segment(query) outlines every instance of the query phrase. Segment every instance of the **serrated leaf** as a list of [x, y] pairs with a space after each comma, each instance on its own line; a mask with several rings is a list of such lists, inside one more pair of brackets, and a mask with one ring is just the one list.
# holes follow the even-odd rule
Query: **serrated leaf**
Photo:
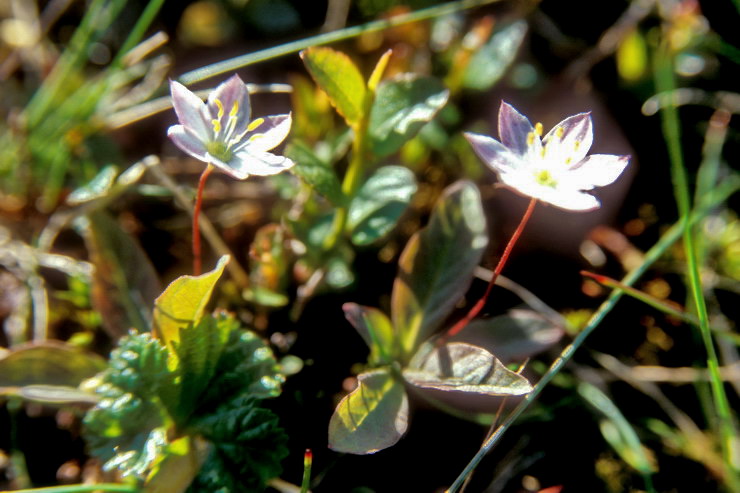
[[495, 353], [502, 362], [520, 361], [535, 355], [551, 347], [558, 342], [564, 333], [563, 328], [556, 325], [534, 311], [516, 309], [506, 314], [487, 319], [477, 319], [470, 322], [462, 332], [452, 337], [450, 341], [466, 342], [483, 348]]
[[95, 266], [91, 293], [93, 306], [102, 316], [103, 326], [110, 335], [117, 338], [127, 333], [132, 327], [142, 331], [150, 330], [152, 322], [150, 308], [161, 291], [158, 276], [148, 257], [136, 240], [119, 226], [115, 219], [102, 209], [88, 214], [84, 226], [78, 228], [84, 239], [92, 262]]
[[346, 318], [356, 329], [371, 350], [370, 359], [371, 363], [382, 364], [390, 364], [396, 352], [395, 342], [393, 330], [390, 319], [382, 312], [378, 309], [359, 305], [354, 303], [346, 303], [342, 306]]
[[327, 199], [335, 206], [343, 206], [345, 201], [345, 197], [341, 189], [341, 185], [335, 172], [331, 166], [320, 159], [313, 151], [303, 144], [296, 142], [292, 142], [285, 151], [286, 155], [299, 165], [291, 167], [291, 171], [306, 183], [312, 187], [321, 195]]
[[15, 347], [0, 358], [0, 387], [20, 387], [40, 384], [76, 387], [84, 380], [91, 377], [104, 370], [106, 366], [105, 360], [93, 353], [87, 353], [79, 349], [60, 342], [46, 341], [41, 343], [34, 343]]
[[514, 60], [527, 32], [527, 23], [523, 21], [517, 21], [494, 33], [489, 41], [473, 55], [465, 70], [463, 81], [463, 86], [470, 89], [481, 90], [487, 90], [500, 80]]
[[183, 276], [173, 281], [155, 301], [154, 316], [154, 331], [161, 340], [172, 350], [173, 343], [179, 342], [180, 329], [198, 323], [210, 299], [212, 292], [224, 269], [229, 260], [229, 256], [223, 256], [219, 260], [214, 270], [199, 276]]
[[415, 177], [411, 171], [401, 166], [385, 166], [378, 169], [362, 186], [353, 199], [349, 207], [347, 227], [351, 232], [352, 242], [357, 245], [367, 245], [385, 236], [396, 224], [408, 205], [417, 188]]
[[407, 382], [418, 387], [448, 391], [467, 392], [494, 396], [521, 395], [531, 392], [532, 388], [526, 378], [509, 370], [492, 354], [482, 348], [464, 343], [454, 342], [436, 348], [433, 343], [426, 343], [413, 358], [403, 371], [403, 375]]
[[368, 132], [371, 150], [379, 157], [385, 157], [399, 150], [403, 144], [413, 137], [421, 129], [423, 125], [430, 121], [446, 103], [450, 93], [439, 80], [431, 77], [421, 77], [414, 74], [403, 74], [392, 79], [382, 82], [378, 87], [370, 114]]
[[327, 47], [311, 47], [301, 52], [300, 55], [305, 65], [315, 82], [328, 96], [332, 104], [344, 118], [348, 125], [355, 126], [364, 116], [364, 108], [366, 93], [366, 87], [364, 79], [359, 70], [347, 55]]
[[406, 431], [408, 423], [408, 398], [402, 383], [387, 369], [380, 369], [372, 372], [363, 373], [358, 376], [358, 387], [340, 402], [331, 418], [329, 426], [329, 447], [336, 451], [357, 454], [370, 454], [394, 445]]
[[433, 210], [429, 224], [410, 239], [399, 260], [399, 271], [394, 283], [391, 302], [391, 318], [406, 358], [414, 353], [419, 344], [431, 335], [450, 313], [470, 284], [475, 269], [488, 242], [485, 219], [478, 190], [472, 182], [460, 181], [448, 187]]

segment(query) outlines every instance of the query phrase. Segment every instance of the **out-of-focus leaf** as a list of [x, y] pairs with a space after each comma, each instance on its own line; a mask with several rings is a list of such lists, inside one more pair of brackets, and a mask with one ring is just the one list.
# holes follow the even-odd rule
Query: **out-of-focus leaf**
[[511, 310], [508, 314], [486, 319], [477, 319], [469, 323], [465, 330], [454, 336], [449, 340], [465, 342], [481, 347], [495, 353], [498, 358], [505, 363], [512, 361], [519, 361], [537, 354], [547, 349], [559, 341], [564, 333], [564, 329], [555, 325], [545, 318], [531, 310]]
[[330, 421], [329, 428], [329, 447], [336, 451], [357, 454], [370, 454], [394, 445], [406, 431], [408, 422], [408, 398], [402, 383], [386, 369], [380, 369], [372, 372], [363, 373], [358, 376], [358, 387], [339, 403]]
[[193, 439], [186, 435], [168, 444], [165, 453], [159, 457], [153, 466], [142, 489], [142, 493], [181, 493], [186, 491], [199, 471], [202, 462], [205, 457], [201, 457]]
[[527, 32], [527, 23], [523, 21], [517, 21], [494, 33], [486, 44], [474, 54], [466, 68], [463, 80], [464, 87], [481, 91], [489, 89], [501, 78], [514, 60]]
[[449, 92], [439, 80], [431, 77], [421, 77], [414, 74], [404, 74], [382, 82], [378, 87], [374, 101], [371, 109], [368, 132], [371, 148], [376, 155], [380, 157], [388, 156], [399, 149], [421, 129], [423, 125], [430, 121], [447, 102]]
[[648, 68], [648, 50], [646, 41], [638, 29], [635, 28], [625, 36], [619, 45], [615, 54], [617, 70], [621, 78], [628, 82], [635, 82], [641, 79], [645, 74]]
[[367, 245], [385, 236], [396, 224], [400, 217], [406, 209], [417, 187], [414, 175], [410, 170], [399, 166], [384, 166], [379, 169], [364, 183], [351, 203], [349, 209], [347, 226], [351, 232], [352, 242], [357, 245]]
[[316, 154], [303, 144], [298, 142], [292, 142], [288, 147], [285, 154], [298, 164], [290, 170], [296, 175], [335, 205], [340, 206], [344, 204], [345, 198], [341, 189], [341, 185], [335, 172], [329, 164], [324, 162], [316, 156]]
[[243, 294], [244, 299], [251, 302], [264, 307], [270, 307], [277, 308], [285, 306], [289, 303], [290, 300], [286, 294], [276, 292], [261, 286], [255, 286], [251, 285]]
[[433, 343], [426, 343], [413, 358], [403, 372], [405, 380], [418, 387], [449, 391], [476, 393], [495, 396], [514, 395], [522, 395], [531, 392], [532, 387], [526, 378], [508, 369], [492, 354], [482, 348], [465, 343], [453, 342], [436, 348]]
[[95, 266], [92, 289], [92, 305], [101, 315], [103, 325], [107, 332], [114, 337], [119, 337], [127, 333], [132, 327], [142, 331], [151, 329], [151, 316], [150, 308], [161, 291], [157, 274], [147, 256], [136, 240], [123, 230], [107, 212], [100, 210], [87, 214], [85, 221], [78, 221], [78, 228], [84, 238], [92, 262]]
[[98, 396], [75, 387], [56, 385], [27, 385], [8, 392], [4, 389], [0, 388], [0, 395], [15, 395], [25, 400], [47, 405], [68, 405], [72, 404], [95, 405], [99, 400]]
[[405, 357], [410, 357], [422, 341], [428, 337], [450, 313], [471, 282], [473, 273], [488, 242], [485, 219], [478, 190], [472, 182], [462, 181], [452, 185], [446, 190], [433, 211], [428, 225], [410, 239], [399, 260], [399, 271], [394, 283], [391, 302], [391, 310], [393, 325], [398, 334]]
[[385, 314], [378, 309], [359, 305], [354, 303], [344, 303], [343, 308], [346, 319], [351, 323], [362, 337], [371, 350], [370, 361], [377, 364], [390, 364], [392, 356], [397, 352], [395, 345], [393, 330], [390, 320]]
[[289, 301], [285, 292], [290, 279], [290, 268], [292, 264], [292, 251], [288, 248], [285, 228], [281, 225], [275, 224], [267, 224], [258, 230], [250, 247], [249, 255], [250, 259], [250, 287], [242, 294], [246, 299], [262, 306], [277, 307], [286, 305]]
[[352, 257], [340, 254], [330, 258], [325, 265], [326, 272], [325, 277], [326, 283], [332, 288], [338, 290], [343, 289], [351, 285], [355, 280], [355, 276], [351, 266]]
[[392, 54], [392, 50], [387, 50], [381, 57], [376, 64], [371, 75], [368, 80], [368, 88], [371, 92], [375, 92], [376, 89], [381, 80], [389, 61]]
[[196, 324], [202, 316], [216, 283], [222, 274], [229, 259], [229, 256], [223, 256], [219, 260], [214, 270], [199, 276], [183, 276], [173, 281], [155, 301], [154, 316], [154, 331], [161, 340], [172, 350], [173, 343], [179, 342], [181, 328]]
[[95, 177], [88, 183], [72, 191], [68, 196], [66, 200], [68, 205], [78, 205], [98, 198], [105, 197], [109, 192], [115, 181], [119, 169], [114, 165], [108, 165], [101, 169]]
[[350, 126], [355, 126], [364, 116], [364, 109], [366, 93], [366, 86], [362, 75], [356, 66], [347, 55], [327, 47], [311, 47], [301, 52], [301, 57], [309, 72], [317, 84], [328, 96], [332, 104], [343, 117]]
[[106, 365], [105, 361], [97, 355], [85, 352], [60, 342], [44, 341], [46, 342], [18, 346], [4, 354], [0, 361], [0, 387], [19, 387], [38, 384], [76, 387], [84, 380], [93, 376], [105, 369]]
[[632, 426], [612, 400], [600, 390], [594, 386], [585, 382], [580, 382], [577, 389], [579, 393], [591, 406], [607, 418], [601, 422], [600, 428], [605, 439], [621, 457], [628, 464], [643, 475], [652, 475], [656, 470], [654, 465], [650, 460], [637, 434]]

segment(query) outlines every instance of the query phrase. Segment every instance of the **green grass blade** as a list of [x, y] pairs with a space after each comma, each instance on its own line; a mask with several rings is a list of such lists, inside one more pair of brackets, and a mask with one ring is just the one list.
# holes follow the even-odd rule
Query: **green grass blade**
[[[661, 112], [664, 136], [668, 149], [671, 166], [671, 174], [679, 213], [688, 271], [690, 293], [695, 305], [701, 336], [707, 355], [707, 365], [711, 378], [711, 385], [714, 403], [719, 420], [722, 450], [726, 468], [726, 481], [733, 491], [740, 491], [740, 475], [736, 463], [738, 459], [735, 455], [737, 436], [732, 413], [719, 370], [719, 361], [711, 334], [706, 303], [704, 298], [694, 237], [689, 218], [691, 208], [688, 178], [683, 159], [679, 119], [676, 106], [668, 104], [662, 107]], [[671, 59], [666, 46], [662, 46], [656, 53], [655, 70], [656, 85], [659, 92], [673, 93], [675, 89], [674, 73]]]

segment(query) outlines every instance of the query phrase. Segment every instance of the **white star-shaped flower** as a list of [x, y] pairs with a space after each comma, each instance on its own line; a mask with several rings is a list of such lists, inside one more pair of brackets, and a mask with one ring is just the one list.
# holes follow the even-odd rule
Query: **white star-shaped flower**
[[291, 125], [291, 114], [269, 116], [252, 120], [248, 89], [238, 76], [234, 75], [213, 90], [205, 103], [183, 85], [175, 81], [170, 82], [172, 102], [180, 124], [169, 127], [167, 134], [169, 138], [182, 150], [197, 159], [215, 166], [236, 179], [244, 179], [251, 175], [273, 175], [292, 167], [294, 163], [290, 159], [268, 152], [280, 144], [288, 135]]
[[528, 119], [509, 104], [502, 101], [498, 121], [500, 142], [488, 136], [465, 132], [466, 137], [479, 157], [497, 173], [502, 183], [522, 195], [531, 197], [567, 210], [580, 211], [591, 211], [601, 206], [599, 200], [586, 191], [613, 183], [620, 175], [628, 164], [629, 156], [601, 154], [587, 155], [594, 139], [590, 113], [582, 113], [568, 117], [557, 125], [542, 138], [542, 125], [537, 123], [534, 127]]

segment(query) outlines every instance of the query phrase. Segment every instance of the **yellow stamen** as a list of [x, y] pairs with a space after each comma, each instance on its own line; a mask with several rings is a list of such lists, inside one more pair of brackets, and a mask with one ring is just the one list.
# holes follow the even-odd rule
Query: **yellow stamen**
[[212, 119], [211, 121], [215, 133], [219, 133], [221, 129], [221, 125], [220, 121], [216, 119]]
[[239, 109], [239, 102], [235, 100], [231, 110], [229, 114], [230, 117], [236, 117], [238, 113]]
[[532, 146], [534, 142], [535, 137], [535, 133], [533, 132], [529, 132], [527, 136], [527, 144], [528, 146]]
[[534, 132], [538, 137], [542, 136], [543, 132], [543, 125], [539, 122], [538, 121], [535, 125]]
[[581, 141], [576, 140], [573, 145], [574, 152], [575, 150], [576, 152], [579, 148], [581, 144]]
[[218, 99], [214, 99], [214, 102], [218, 108], [218, 112], [217, 117], [219, 120], [223, 117], [224, 113], [224, 108], [222, 102]]
[[564, 128], [562, 127], [557, 127], [557, 128], [555, 131], [555, 136], [561, 140], [564, 134]]
[[250, 132], [254, 130], [258, 127], [265, 121], [264, 118], [258, 118], [250, 122], [250, 123], [247, 128], [247, 131], [251, 131]]

